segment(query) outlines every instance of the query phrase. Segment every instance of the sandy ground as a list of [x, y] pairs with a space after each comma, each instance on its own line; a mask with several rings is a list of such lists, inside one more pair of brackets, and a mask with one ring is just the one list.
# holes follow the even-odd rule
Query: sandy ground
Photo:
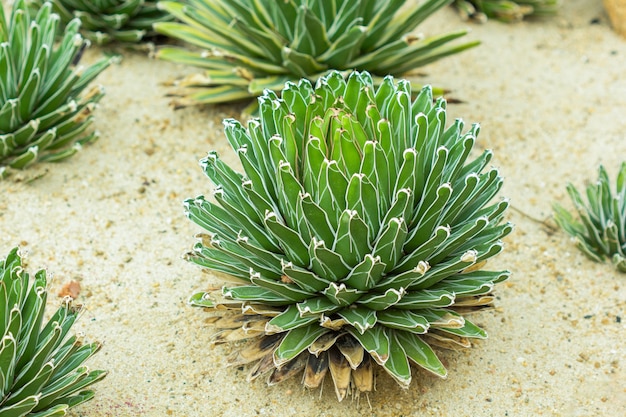
[[[613, 33], [599, 1], [566, 0], [560, 16], [547, 21], [506, 25], [495, 22], [473, 27], [469, 38], [483, 40], [483, 46], [423, 68], [429, 82], [450, 88], [465, 103], [449, 105], [449, 116], [483, 124], [478, 146], [495, 150], [494, 162], [506, 179], [502, 195], [511, 197], [513, 207], [507, 218], [517, 224], [504, 252], [492, 262], [493, 268], [510, 268], [513, 278], [498, 287], [497, 308], [474, 318], [491, 336], [467, 351], [441, 353], [450, 375], [444, 381], [416, 369], [410, 389], [403, 391], [387, 376], [379, 373], [377, 389], [367, 400], [337, 402], [328, 380], [322, 393], [305, 391], [296, 379], [272, 388], [262, 382], [246, 383], [244, 370], [226, 367], [223, 362], [231, 346], [208, 347], [212, 329], [203, 323], [204, 311], [186, 306], [187, 296], [208, 286], [212, 278], [181, 259], [181, 254], [194, 243], [193, 235], [200, 230], [183, 215], [182, 200], [211, 190], [197, 163], [210, 149], [217, 149], [227, 161], [236, 162], [223, 137], [221, 119], [239, 116], [240, 105], [173, 111], [168, 105], [167, 88], [159, 84], [191, 69], [152, 60], [141, 54], [125, 52], [123, 61], [107, 70], [98, 80], [108, 91], [96, 113], [101, 139], [64, 163], [41, 167], [49, 172], [35, 182], [0, 181], [0, 252], [4, 256], [14, 245], [21, 244], [31, 270], [45, 266], [55, 277], [50, 289], [54, 295], [63, 283], [75, 278], [83, 286], [79, 300], [89, 308], [75, 328], [105, 345], [89, 366], [109, 370], [109, 376], [96, 386], [97, 398], [71, 412], [73, 417], [178, 416], [608, 416], [626, 415], [626, 278], [608, 265], [595, 264], [578, 252], [566, 235], [533, 220], [549, 220], [554, 200], [570, 206], [564, 187], [569, 180], [580, 187], [596, 178], [598, 164], [604, 163], [613, 179], [626, 151], [626, 40]], [[463, 26], [452, 10], [444, 10], [427, 23], [422, 30], [433, 33]], [[102, 52], [94, 48], [85, 58], [94, 61]]]

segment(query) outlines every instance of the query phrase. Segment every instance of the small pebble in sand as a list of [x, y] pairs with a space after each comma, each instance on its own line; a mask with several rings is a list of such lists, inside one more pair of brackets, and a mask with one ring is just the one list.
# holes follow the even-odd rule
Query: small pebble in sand
[[61, 288], [57, 295], [60, 297], [64, 297], [68, 296], [72, 298], [72, 299], [76, 299], [80, 293], [81, 289], [80, 283], [76, 280], [72, 280], [65, 283]]

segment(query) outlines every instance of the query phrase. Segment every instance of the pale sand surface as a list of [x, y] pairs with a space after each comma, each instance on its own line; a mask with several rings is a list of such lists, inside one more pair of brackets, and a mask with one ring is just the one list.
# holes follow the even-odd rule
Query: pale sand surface
[[[597, 165], [604, 163], [614, 184], [617, 167], [626, 157], [626, 40], [611, 32], [600, 1], [572, 0], [564, 2], [560, 16], [546, 21], [506, 25], [494, 21], [482, 26], [473, 25], [469, 38], [483, 40], [481, 47], [423, 68], [429, 82], [449, 88], [465, 103], [449, 105], [449, 118], [462, 117], [469, 123], [481, 121], [479, 148], [494, 149], [494, 163], [506, 178], [502, 195], [513, 199], [508, 218], [516, 224], [516, 231], [506, 239], [506, 249], [489, 266], [513, 270], [511, 280], [497, 287], [497, 308], [473, 317], [491, 336], [467, 351], [440, 353], [450, 375], [445, 381], [416, 369], [410, 389], [403, 391], [387, 376], [380, 372], [376, 391], [360, 401], [337, 402], [328, 380], [322, 393], [304, 391], [297, 379], [272, 388], [259, 381], [248, 385], [243, 370], [225, 367], [224, 360], [233, 346], [208, 347], [212, 329], [203, 323], [204, 311], [186, 306], [188, 296], [216, 281], [180, 258], [200, 230], [183, 216], [182, 200], [211, 190], [196, 161], [215, 148], [229, 163], [237, 162], [223, 135], [221, 119], [239, 116], [241, 105], [172, 111], [162, 82], [193, 70], [126, 52], [122, 63], [109, 68], [98, 80], [108, 91], [95, 115], [101, 139], [64, 163], [44, 167], [50, 171], [35, 182], [0, 181], [0, 252], [3, 256], [20, 241], [31, 271], [44, 266], [56, 277], [51, 286], [51, 300], [63, 283], [75, 278], [83, 285], [79, 300], [89, 308], [75, 328], [105, 345], [89, 366], [109, 370], [109, 376], [96, 386], [97, 398], [72, 412], [72, 417], [177, 416], [601, 416], [626, 416], [626, 276], [584, 257], [563, 232], [551, 230], [519, 213], [541, 220], [549, 219], [554, 200], [571, 207], [564, 187], [569, 180], [580, 187], [597, 178]], [[452, 10], [445, 10], [426, 23], [423, 30], [435, 34], [463, 26]], [[85, 58], [95, 60], [102, 51], [93, 48]]]

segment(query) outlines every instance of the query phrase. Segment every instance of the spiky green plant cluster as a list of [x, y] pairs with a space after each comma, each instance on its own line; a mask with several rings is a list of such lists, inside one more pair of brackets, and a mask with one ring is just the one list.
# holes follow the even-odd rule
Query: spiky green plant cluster
[[465, 18], [470, 18], [479, 21], [484, 21], [488, 18], [492, 18], [507, 22], [515, 22], [520, 21], [527, 17], [538, 17], [552, 15], [556, 13], [560, 2], [559, 0], [455, 0], [454, 4], [461, 15]]
[[586, 190], [588, 204], [584, 203], [581, 195], [572, 184], [567, 184], [567, 191], [574, 205], [578, 218], [558, 204], [554, 205], [555, 220], [562, 229], [575, 238], [577, 247], [594, 261], [601, 262], [608, 258], [612, 260], [618, 270], [626, 273], [626, 162], [623, 162], [618, 173], [615, 196], [611, 192], [608, 174], [603, 166], [599, 166], [599, 177], [597, 182], [588, 186]]
[[0, 260], [0, 333], [2, 337], [0, 344], [0, 417], [41, 417], [66, 415], [68, 409], [91, 399], [94, 395], [93, 391], [84, 389], [105, 377], [106, 371], [91, 371], [82, 364], [100, 349], [99, 343], [84, 344], [75, 335], [68, 337], [69, 330], [81, 312], [81, 306], [71, 304], [71, 298], [66, 298], [61, 306], [42, 327], [47, 295], [46, 273], [42, 270], [37, 272], [32, 283], [23, 268], [21, 258], [16, 247], [6, 258]]
[[[173, 16], [157, 8], [156, 1], [134, 0], [51, 0], [54, 6], [54, 11], [59, 14], [64, 25], [77, 18], [82, 22], [81, 31], [86, 38], [100, 45], [112, 42], [131, 43], [137, 43], [155, 35], [153, 28], [154, 23], [173, 20]], [[39, 7], [47, 0], [29, 0], [32, 7]]]
[[78, 20], [71, 21], [66, 28], [61, 42], [56, 46], [54, 41], [59, 21], [58, 15], [52, 13], [50, 3], [44, 4], [33, 19], [29, 16], [24, 0], [16, 0], [10, 16], [6, 17], [4, 10], [0, 7], [0, 177], [7, 167], [21, 169], [37, 161], [58, 161], [73, 155], [82, 145], [95, 139], [97, 134], [88, 132], [95, 105], [103, 95], [103, 89], [99, 86], [94, 86], [84, 93], [90, 82], [110, 64], [106, 59], [86, 68], [76, 67], [86, 43], [78, 32], [80, 24]]
[[292, 0], [274, 1], [252, 0], [185, 0], [159, 2], [159, 6], [184, 23], [159, 23], [154, 26], [157, 32], [180, 39], [202, 49], [191, 51], [175, 48], [165, 48], [158, 51], [158, 58], [203, 68], [205, 73], [192, 75], [177, 83], [182, 88], [177, 94], [182, 97], [173, 104], [180, 106], [202, 103], [219, 103], [259, 96], [266, 88], [279, 92], [286, 82], [306, 78], [313, 82], [330, 70], [365, 70], [376, 76], [399, 75], [418, 67], [474, 46], [478, 43], [471, 42], [450, 46], [451, 42], [467, 33], [463, 31], [425, 38], [409, 34], [427, 18], [453, 0], [429, 0], [407, 4], [406, 0]]
[[441, 98], [434, 103], [431, 88], [424, 87], [413, 102], [410, 82], [386, 77], [377, 88], [368, 72], [352, 73], [346, 81], [340, 72], [330, 72], [313, 87], [308, 80], [287, 84], [279, 96], [268, 89], [260, 99], [260, 119], [250, 120], [247, 128], [231, 118], [224, 122], [226, 137], [238, 155], [245, 173], [235, 172], [212, 151], [200, 164], [215, 186], [213, 201], [202, 196], [185, 201], [188, 217], [207, 231], [186, 257], [193, 263], [226, 274], [238, 283], [191, 296], [190, 304], [216, 310], [214, 325], [225, 330], [216, 334], [215, 342], [257, 339], [229, 359], [234, 364], [255, 362], [249, 376], [250, 380], [269, 372], [268, 383], [276, 383], [303, 370], [305, 387], [318, 387], [329, 369], [340, 401], [351, 391], [372, 391], [374, 362], [380, 365], [405, 389], [412, 379], [409, 360], [437, 375], [445, 376], [447, 372], [430, 345], [448, 348], [469, 347], [471, 338], [485, 338], [487, 334], [463, 315], [492, 304], [494, 285], [508, 277], [508, 271], [482, 271], [484, 262], [502, 250], [501, 239], [513, 229], [509, 223], [500, 224], [508, 201], [491, 202], [503, 183], [496, 169], [483, 171], [493, 155], [487, 150], [475, 159], [469, 158], [480, 128], [475, 124], [466, 133], [461, 119], [446, 127], [446, 102]]

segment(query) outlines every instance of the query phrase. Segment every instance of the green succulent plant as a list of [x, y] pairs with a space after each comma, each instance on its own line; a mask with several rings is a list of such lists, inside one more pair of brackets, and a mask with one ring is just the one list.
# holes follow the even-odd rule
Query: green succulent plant
[[492, 18], [507, 22], [517, 22], [522, 20], [527, 17], [538, 17], [551, 15], [557, 12], [560, 0], [454, 0], [454, 5], [464, 19], [470, 18], [482, 22], [488, 18]]
[[597, 262], [604, 262], [607, 258], [611, 259], [618, 270], [626, 273], [626, 162], [623, 162], [617, 176], [616, 194], [612, 195], [608, 174], [603, 166], [599, 166], [599, 177], [597, 182], [588, 186], [586, 190], [588, 204], [584, 203], [581, 195], [572, 184], [567, 184], [567, 191], [574, 205], [578, 218], [557, 203], [554, 206], [554, 214], [556, 222], [567, 233], [575, 238], [577, 247], [591, 259]]
[[76, 67], [86, 43], [78, 33], [80, 22], [76, 19], [66, 26], [61, 42], [56, 47], [54, 40], [60, 18], [51, 12], [51, 3], [44, 4], [32, 20], [23, 0], [16, 0], [8, 20], [2, 7], [0, 10], [0, 177], [7, 173], [6, 167], [20, 169], [39, 161], [59, 161], [72, 155], [84, 144], [96, 139], [97, 133], [88, 131], [95, 105], [104, 94], [101, 86], [94, 86], [85, 91], [91, 81], [109, 65], [110, 61], [106, 58], [86, 68]]
[[313, 85], [307, 80], [287, 84], [279, 95], [269, 89], [259, 98], [260, 118], [251, 120], [245, 128], [237, 120], [225, 119], [225, 135], [241, 161], [244, 173], [235, 172], [212, 151], [200, 163], [214, 184], [213, 201], [202, 196], [185, 201], [187, 216], [207, 231], [185, 258], [199, 266], [222, 273], [236, 283], [192, 295], [190, 305], [209, 308], [218, 313], [209, 321], [222, 330], [213, 337], [215, 343], [254, 339], [228, 359], [234, 366], [254, 361], [249, 380], [267, 373], [271, 385], [304, 370], [304, 386], [318, 387], [329, 369], [340, 401], [351, 391], [372, 391], [374, 363], [379, 364], [405, 389], [411, 381], [410, 361], [443, 378], [447, 372], [430, 345], [448, 348], [469, 347], [471, 338], [486, 338], [486, 333], [464, 316], [492, 304], [494, 285], [508, 277], [509, 271], [482, 271], [484, 262], [502, 250], [501, 239], [513, 229], [510, 223], [501, 223], [508, 201], [491, 202], [503, 183], [496, 168], [482, 172], [492, 157], [490, 150], [468, 160], [480, 128], [476, 123], [466, 133], [461, 119], [446, 128], [446, 101], [434, 101], [430, 87], [422, 88], [413, 101], [410, 82], [386, 77], [378, 87], [367, 72], [353, 73], [346, 80], [340, 72], [332, 72]]
[[426, 64], [477, 45], [475, 41], [453, 45], [449, 43], [466, 34], [464, 30], [437, 36], [423, 38], [409, 33], [436, 11], [449, 4], [453, 0], [429, 0], [407, 4], [406, 0], [294, 0], [278, 1], [256, 0], [186, 0], [158, 2], [158, 6], [172, 14], [181, 22], [156, 23], [156, 32], [187, 42], [201, 49], [192, 51], [176, 48], [163, 48], [158, 51], [157, 57], [173, 62], [191, 65], [204, 69], [204, 73], [191, 75], [179, 81], [180, 91], [173, 93], [179, 97], [173, 104], [181, 106], [203, 103], [218, 103], [257, 97], [267, 88], [279, 92], [286, 82], [306, 78], [313, 82], [331, 70], [365, 70], [376, 76], [399, 75]]
[[75, 335], [68, 337], [68, 333], [83, 308], [73, 304], [68, 296], [61, 306], [42, 327], [47, 295], [45, 270], [38, 271], [31, 283], [28, 273], [24, 271], [20, 255], [15, 247], [5, 259], [0, 259], [0, 331], [2, 337], [0, 344], [0, 417], [40, 417], [65, 416], [68, 409], [91, 399], [94, 395], [93, 391], [84, 389], [105, 377], [106, 371], [91, 371], [82, 364], [100, 349], [100, 343], [85, 344]]
[[[82, 23], [81, 31], [86, 38], [99, 45], [115, 42], [128, 43], [137, 43], [156, 35], [153, 29], [153, 23], [173, 20], [173, 16], [157, 8], [156, 1], [134, 0], [51, 0], [54, 7], [54, 12], [59, 14], [64, 26], [77, 17]], [[32, 7], [36, 8], [41, 6], [46, 0], [29, 0]]]

